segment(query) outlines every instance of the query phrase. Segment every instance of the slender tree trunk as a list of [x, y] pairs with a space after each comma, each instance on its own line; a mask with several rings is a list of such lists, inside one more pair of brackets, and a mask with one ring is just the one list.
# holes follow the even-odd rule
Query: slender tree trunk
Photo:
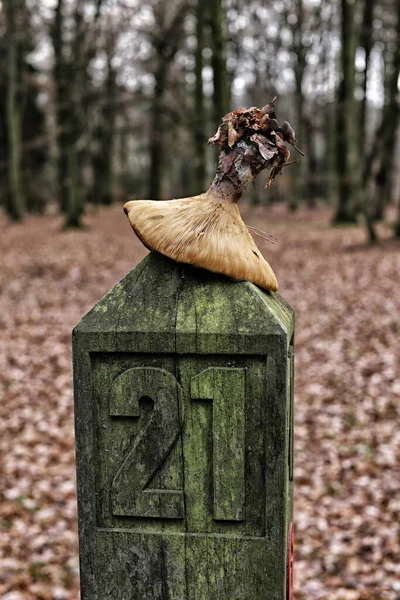
[[354, 198], [353, 173], [351, 156], [352, 148], [352, 127], [354, 112], [354, 87], [355, 29], [355, 20], [354, 16], [355, 6], [347, 0], [341, 0], [341, 78], [338, 91], [336, 121], [336, 162], [338, 193], [338, 200], [334, 223], [352, 223], [356, 221], [356, 215]]
[[149, 198], [156, 200], [161, 199], [162, 191], [162, 182], [164, 143], [164, 126], [163, 103], [166, 81], [166, 73], [167, 67], [163, 62], [155, 75], [155, 88], [153, 102], [151, 110], [151, 128], [150, 151], [150, 175]]
[[83, 174], [87, 154], [84, 136], [88, 127], [88, 122], [91, 104], [89, 99], [90, 93], [89, 65], [92, 58], [95, 54], [94, 47], [95, 24], [99, 14], [100, 3], [98, 2], [94, 21], [89, 29], [85, 20], [85, 0], [76, 0], [73, 24], [73, 35], [71, 41], [71, 56], [66, 63], [65, 76], [69, 93], [66, 108], [69, 118], [64, 128], [65, 134], [65, 146], [63, 150], [67, 158], [67, 179], [63, 184], [67, 201], [65, 227], [80, 227], [87, 191], [84, 187]]
[[67, 77], [67, 66], [64, 57], [63, 24], [64, 19], [63, 15], [64, 5], [64, 0], [59, 0], [56, 7], [52, 31], [52, 40], [54, 51], [54, 69], [53, 74], [55, 86], [56, 118], [57, 134], [56, 132], [58, 154], [57, 163], [57, 174], [59, 201], [60, 210], [65, 213], [67, 211], [69, 194], [68, 187], [68, 129], [71, 115], [69, 110], [70, 96], [70, 92]]
[[307, 156], [305, 181], [306, 185], [305, 189], [307, 196], [307, 205], [309, 208], [313, 208], [317, 205], [318, 189], [317, 180], [318, 172], [318, 161], [314, 136], [313, 124], [310, 121], [310, 119], [305, 119], [304, 122], [307, 128], [307, 133], [304, 138], [304, 142], [305, 144], [304, 149]]
[[397, 29], [398, 33], [393, 55], [392, 67], [389, 71], [389, 75], [387, 83], [387, 101], [384, 108], [382, 126], [382, 149], [379, 162], [379, 167], [375, 177], [377, 202], [375, 217], [378, 219], [383, 219], [385, 206], [392, 201], [393, 181], [393, 174], [395, 155], [396, 138], [400, 117], [400, 106], [398, 96], [398, 81], [400, 74], [400, 1], [397, 5]]
[[197, 0], [196, 18], [197, 16], [196, 30], [197, 44], [195, 56], [195, 75], [196, 79], [195, 86], [195, 99], [194, 132], [195, 163], [194, 174], [194, 193], [199, 193], [205, 190], [206, 182], [206, 147], [205, 143], [206, 135], [206, 118], [204, 102], [203, 81], [202, 77], [204, 62], [203, 56], [204, 42], [205, 12], [204, 0]]
[[226, 40], [224, 26], [224, 10], [222, 4], [222, 0], [209, 0], [209, 15], [212, 39], [212, 62], [214, 93], [213, 97], [214, 109], [214, 121], [216, 129], [219, 125], [221, 120], [221, 116], [225, 115], [229, 110], [230, 104], [230, 97], [226, 61]]
[[361, 26], [359, 46], [364, 49], [365, 55], [365, 64], [362, 76], [362, 85], [363, 95], [359, 109], [358, 130], [357, 140], [358, 144], [359, 176], [359, 205], [364, 216], [365, 224], [368, 237], [369, 243], [373, 244], [377, 242], [378, 238], [371, 212], [373, 202], [369, 190], [369, 182], [370, 174], [367, 168], [368, 159], [365, 151], [368, 133], [367, 126], [367, 97], [368, 75], [370, 62], [370, 58], [373, 42], [373, 20], [375, 0], [365, 0], [362, 22]]
[[[396, 135], [399, 124], [400, 116], [400, 106], [399, 104], [397, 84], [400, 73], [400, 3], [397, 4], [397, 30], [398, 34], [396, 42], [396, 48], [393, 72], [389, 82], [389, 102], [390, 108], [389, 112], [390, 116], [392, 129], [390, 132], [390, 121], [388, 117], [387, 135], [388, 139], [386, 143], [388, 148], [386, 150], [389, 156], [389, 149], [392, 149], [390, 154], [391, 166], [391, 174], [393, 171], [393, 152], [395, 145]], [[395, 231], [395, 236], [400, 239], [400, 202], [398, 208], [398, 219]], [[392, 193], [392, 180], [390, 179], [388, 186], [390, 197]]]
[[25, 8], [23, 0], [4, 0], [7, 29], [7, 90], [6, 111], [8, 150], [8, 178], [7, 209], [8, 213], [13, 220], [18, 221], [24, 217], [25, 206], [22, 188], [21, 163], [21, 125], [22, 121], [21, 108], [18, 98], [18, 85], [21, 78], [18, 67], [21, 62], [18, 56], [18, 46], [17, 42], [18, 28], [19, 13]]
[[68, 202], [66, 211], [65, 228], [81, 227], [81, 218], [84, 211], [85, 191], [83, 185], [83, 170], [86, 158], [86, 154], [82, 147], [82, 135], [85, 131], [89, 110], [89, 101], [88, 68], [92, 53], [92, 49], [89, 44], [85, 44], [85, 39], [91, 32], [87, 30], [84, 15], [85, 0], [76, 0], [74, 16], [73, 36], [71, 46], [71, 58], [68, 63], [67, 71], [68, 75], [67, 80], [69, 85], [70, 97], [69, 109], [70, 115], [70, 120], [66, 128], [66, 146], [68, 171], [67, 186], [67, 196]]
[[81, 218], [83, 211], [83, 197], [80, 179], [80, 168], [78, 162], [79, 160], [78, 153], [74, 145], [70, 145], [68, 148], [68, 178], [69, 182], [68, 187], [68, 199], [65, 223], [64, 228], [81, 228]]
[[158, 63], [157, 68], [154, 74], [155, 78], [155, 86], [150, 119], [151, 130], [150, 145], [149, 197], [152, 199], [160, 199], [162, 194], [162, 183], [165, 129], [164, 118], [165, 111], [163, 104], [169, 71], [172, 64], [179, 49], [184, 33], [184, 29], [183, 24], [189, 9], [190, 4], [183, 2], [180, 6], [171, 22], [170, 26], [163, 31], [158, 33], [154, 38], [154, 47]]
[[360, 33], [360, 39], [359, 46], [364, 49], [365, 55], [365, 63], [364, 70], [362, 74], [362, 86], [363, 96], [360, 104], [359, 119], [358, 144], [359, 156], [360, 158], [365, 155], [365, 145], [367, 138], [367, 121], [366, 117], [367, 113], [367, 96], [368, 74], [370, 62], [370, 58], [373, 42], [373, 21], [375, 0], [365, 0], [363, 16]]
[[[303, 80], [306, 63], [306, 53], [302, 39], [303, 35], [304, 13], [304, 7], [303, 0], [295, 0], [296, 23], [292, 29], [294, 42], [293, 43], [293, 49], [296, 56], [296, 63], [294, 71], [296, 86], [295, 101], [297, 123], [295, 124], [296, 136], [300, 144], [305, 143], [304, 103]], [[307, 166], [305, 161], [301, 161], [294, 166], [292, 171], [293, 177], [293, 182], [292, 191], [289, 202], [289, 210], [293, 211], [297, 210], [300, 201], [303, 197], [305, 189], [306, 170]]]
[[398, 208], [398, 218], [397, 223], [395, 229], [395, 237], [400, 239], [400, 203], [399, 201]]
[[[129, 150], [129, 134], [120, 123], [118, 136], [116, 141], [117, 147], [117, 152], [119, 171], [124, 175], [128, 172], [129, 168], [129, 162], [128, 158]], [[125, 117], [123, 120], [123, 125], [126, 125], [128, 128], [128, 121]]]
[[116, 74], [111, 62], [111, 56], [110, 52], [108, 56], [107, 73], [107, 79], [104, 94], [105, 92], [104, 104], [101, 111], [99, 124], [95, 132], [94, 136], [97, 143], [97, 150], [92, 162], [93, 173], [94, 179], [92, 191], [92, 198], [94, 203], [108, 205], [112, 203], [113, 199], [112, 189], [113, 185], [113, 153], [116, 115], [115, 108]]

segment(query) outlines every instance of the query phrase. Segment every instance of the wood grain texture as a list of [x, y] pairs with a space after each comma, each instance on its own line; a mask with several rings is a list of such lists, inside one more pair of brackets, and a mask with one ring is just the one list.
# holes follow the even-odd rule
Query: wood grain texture
[[294, 324], [292, 309], [277, 294], [267, 293], [247, 282], [234, 282], [224, 277], [178, 263], [152, 252], [103, 298], [79, 323], [73, 333], [77, 466], [82, 600], [259, 600], [284, 600], [286, 596], [288, 526], [292, 519], [291, 442], [292, 341]]

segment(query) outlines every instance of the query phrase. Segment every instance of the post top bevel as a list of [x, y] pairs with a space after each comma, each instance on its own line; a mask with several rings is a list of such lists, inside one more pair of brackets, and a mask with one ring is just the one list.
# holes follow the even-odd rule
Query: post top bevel
[[245, 281], [237, 282], [224, 276], [176, 262], [152, 251], [103, 297], [82, 319], [74, 330], [74, 336], [99, 338], [99, 351], [125, 351], [146, 352], [209, 353], [237, 353], [264, 354], [268, 346], [267, 338], [271, 336], [283, 336], [289, 345], [294, 329], [294, 311], [279, 294], [262, 290], [253, 284]]

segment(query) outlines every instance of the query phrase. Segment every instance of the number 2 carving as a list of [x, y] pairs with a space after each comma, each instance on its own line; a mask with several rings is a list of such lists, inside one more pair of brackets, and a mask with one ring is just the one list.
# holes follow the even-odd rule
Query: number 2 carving
[[122, 374], [114, 381], [110, 404], [110, 415], [122, 417], [139, 417], [139, 400], [143, 397], [149, 397], [155, 402], [149, 423], [120, 467], [113, 480], [111, 489], [112, 509], [114, 515], [127, 516], [154, 517], [172, 519], [179, 519], [184, 517], [183, 490], [168, 490], [148, 488], [149, 483], [166, 459], [180, 434], [183, 421], [183, 408], [181, 387], [173, 375], [165, 370], [151, 367], [132, 368]]

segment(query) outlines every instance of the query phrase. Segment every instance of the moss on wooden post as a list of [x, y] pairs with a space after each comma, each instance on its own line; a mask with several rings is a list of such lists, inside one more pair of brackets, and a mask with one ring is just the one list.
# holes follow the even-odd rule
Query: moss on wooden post
[[264, 292], [249, 282], [233, 282], [225, 277], [176, 263], [156, 253], [151, 253], [103, 298], [82, 320], [73, 333], [81, 582], [81, 600], [283, 600], [287, 598], [288, 542], [292, 511], [292, 439], [293, 311], [278, 294]]

